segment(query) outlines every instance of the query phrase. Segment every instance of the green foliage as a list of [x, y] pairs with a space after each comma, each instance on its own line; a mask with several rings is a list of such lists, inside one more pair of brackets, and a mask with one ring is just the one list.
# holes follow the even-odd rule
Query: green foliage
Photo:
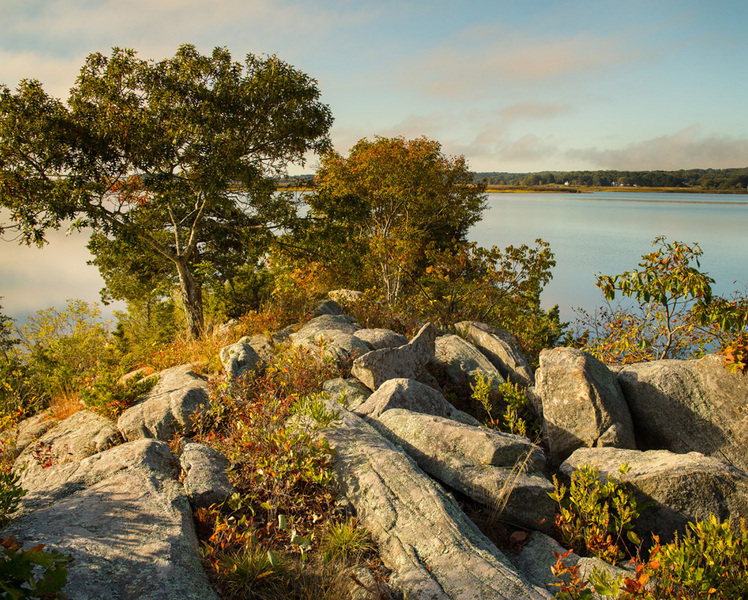
[[264, 510], [272, 520], [278, 512], [294, 518], [308, 518], [303, 513], [304, 497], [327, 493], [324, 488], [332, 481], [329, 466], [331, 450], [327, 442], [316, 433], [329, 425], [337, 416], [326, 409], [318, 394], [323, 382], [338, 375], [337, 367], [302, 348], [290, 347], [279, 352], [263, 374], [253, 372], [238, 381], [219, 379], [211, 382], [211, 405], [205, 416], [197, 423], [202, 439], [229, 457], [234, 484]]
[[667, 600], [677, 598], [697, 600], [731, 600], [745, 597], [748, 592], [748, 532], [742, 519], [737, 534], [731, 527], [729, 522], [720, 522], [711, 514], [708, 520], [689, 524], [686, 536], [677, 539], [663, 547], [654, 535], [654, 545], [646, 561], [633, 559], [633, 574], [613, 577], [606, 572], [595, 569], [587, 581], [580, 577], [577, 569], [563, 565], [561, 558], [554, 569], [558, 576], [567, 576], [567, 581], [560, 585], [561, 591], [556, 597], [565, 600], [592, 598], [592, 590], [606, 598], [621, 600]]
[[26, 493], [18, 484], [19, 475], [3, 470], [0, 473], [0, 527], [3, 527], [11, 519], [11, 515], [17, 510], [21, 499]]
[[638, 269], [614, 276], [599, 275], [597, 283], [608, 301], [614, 300], [617, 292], [639, 303], [638, 309], [603, 309], [593, 317], [583, 312], [583, 323], [592, 327], [592, 335], [588, 330], [581, 339], [584, 348], [605, 362], [622, 364], [664, 358], [690, 358], [700, 356], [704, 351], [721, 345], [728, 364], [735, 370], [744, 370], [745, 335], [748, 330], [748, 299], [736, 293], [732, 300], [713, 296], [711, 285], [715, 282], [707, 274], [698, 270], [701, 250], [697, 243], [691, 246], [680, 242], [668, 243], [664, 237], [657, 237], [653, 243], [658, 249], [643, 256]]
[[108, 418], [116, 420], [122, 412], [134, 404], [137, 398], [151, 390], [159, 380], [155, 375], [144, 379], [140, 375], [124, 380], [117, 376], [112, 371], [101, 371], [94, 377], [86, 378], [80, 390], [80, 397], [86, 406]]
[[[0, 538], [0, 589], [3, 598], [13, 599], [30, 598], [52, 598], [63, 599], [68, 597], [61, 591], [67, 581], [67, 564], [70, 559], [55, 551], [45, 552], [42, 544], [25, 550], [14, 537]], [[18, 484], [18, 475], [0, 470], [0, 528], [10, 520], [12, 513], [16, 511], [25, 492]]]
[[[609, 475], [601, 479], [597, 470], [589, 465], [584, 465], [572, 473], [570, 485], [568, 489], [554, 476], [555, 491], [548, 495], [558, 503], [559, 509], [555, 524], [557, 533], [562, 544], [584, 554], [590, 554], [614, 564], [626, 554], [625, 535], [629, 541], [639, 544], [633, 531], [634, 521], [639, 515], [639, 507], [633, 494], [620, 480]], [[628, 470], [628, 465], [622, 465], [619, 472], [624, 473]]]
[[690, 335], [697, 323], [692, 317], [692, 309], [696, 304], [707, 305], [712, 297], [711, 285], [715, 281], [697, 269], [702, 252], [697, 243], [691, 246], [678, 242], [668, 243], [664, 237], [657, 237], [652, 244], [659, 247], [653, 252], [643, 256], [638, 269], [614, 276], [599, 275], [597, 283], [607, 300], [612, 301], [617, 291], [626, 297], [633, 298], [643, 307], [646, 327], [637, 331], [641, 337], [640, 347], [654, 354], [655, 358], [681, 357], [685, 353], [692, 353], [694, 345], [703, 345], [703, 341]]
[[[294, 216], [296, 206], [288, 195], [274, 196], [274, 176], [282, 173], [290, 162], [303, 162], [306, 152], [327, 150], [332, 119], [329, 108], [320, 102], [317, 82], [276, 57], [248, 55], [244, 62], [235, 62], [225, 48], [215, 48], [211, 55], [201, 55], [193, 45], [182, 45], [173, 57], [157, 62], [139, 59], [133, 50], [115, 48], [109, 57], [96, 53], [88, 57], [66, 103], [48, 96], [37, 81], [22, 80], [15, 92], [0, 86], [0, 205], [8, 209], [13, 223], [0, 229], [18, 229], [26, 243], [42, 244], [46, 231], [72, 218], [74, 227], [89, 226], [100, 235], [92, 246], [114, 294], [131, 298], [132, 291], [143, 287], [134, 265], [145, 264], [146, 282], [162, 281], [166, 264], [179, 285], [187, 333], [195, 336], [203, 330], [201, 282], [195, 274], [199, 264], [201, 277], [224, 276], [227, 264], [238, 266], [257, 254], [256, 241], [261, 249], [269, 236], [269, 227], [282, 225]], [[122, 256], [125, 269], [118, 269], [111, 257]]]
[[544, 287], [552, 278], [551, 270], [556, 264], [548, 244], [539, 238], [533, 247], [525, 245], [507, 247], [503, 252], [494, 246], [489, 250], [472, 243], [465, 243], [452, 250], [439, 251], [432, 247], [426, 254], [427, 266], [422, 275], [412, 274], [415, 287], [413, 297], [408, 299], [409, 310], [420, 317], [445, 326], [464, 320], [472, 320], [498, 325], [513, 332], [521, 341], [520, 345], [531, 360], [536, 361], [542, 348], [553, 347], [561, 335], [563, 327], [558, 318], [558, 309], [543, 311], [540, 306], [540, 296]]
[[216, 565], [221, 575], [221, 586], [227, 593], [227, 597], [231, 600], [286, 600], [289, 596], [289, 582], [292, 573], [289, 563], [282, 554], [271, 553], [257, 544], [249, 544], [237, 553], [227, 553], [220, 556]]
[[0, 587], [3, 593], [3, 598], [14, 599], [31, 598], [64, 599], [68, 596], [61, 591], [67, 582], [67, 576], [68, 572], [66, 566], [70, 559], [55, 551], [45, 552], [42, 544], [24, 550], [22, 546], [14, 537], [9, 538], [0, 538]]
[[388, 303], [394, 302], [406, 291], [407, 273], [424, 268], [423, 251], [428, 244], [435, 244], [440, 250], [466, 241], [467, 229], [479, 220], [485, 204], [482, 185], [473, 185], [464, 157], [449, 157], [443, 154], [439, 143], [428, 139], [378, 138], [373, 141], [362, 139], [350, 151], [348, 159], [333, 151], [325, 155], [316, 176], [317, 191], [310, 199], [309, 221], [313, 227], [310, 243], [326, 264], [337, 266], [342, 255], [350, 257], [344, 265], [348, 278], [342, 284], [365, 289], [377, 285]]
[[367, 530], [357, 525], [356, 520], [352, 518], [347, 521], [340, 523], [333, 523], [324, 534], [321, 544], [321, 550], [326, 561], [338, 561], [344, 564], [356, 563], [362, 558], [374, 552], [374, 545]]
[[748, 184], [748, 168], [729, 168], [727, 169], [692, 169], [673, 171], [620, 171], [616, 170], [552, 172], [524, 173], [509, 173], [483, 172], [474, 174], [475, 180], [494, 185], [534, 185], [563, 184], [568, 181], [572, 186], [593, 187], [624, 186], [682, 188], [686, 190], [699, 188], [714, 191], [744, 192]]
[[64, 311], [54, 308], [42, 309], [28, 319], [21, 331], [21, 349], [23, 353], [30, 383], [39, 395], [55, 396], [74, 392], [85, 377], [98, 371], [104, 359], [110, 340], [107, 324], [100, 321], [101, 313], [97, 306], [81, 300], [68, 300]]
[[[486, 426], [522, 436], [536, 438], [540, 435], [540, 425], [530, 406], [530, 402], [526, 394], [519, 385], [508, 382], [496, 385], [491, 377], [479, 372], [471, 385], [472, 399], [482, 406], [487, 415]], [[497, 413], [501, 413], [501, 409], [497, 410], [498, 406], [504, 407], [501, 420], [495, 417]]]
[[[0, 313], [0, 354], [2, 357], [6, 357], [8, 351], [14, 346], [20, 341], [13, 337], [13, 319]], [[0, 304], [0, 309], [3, 307]]]

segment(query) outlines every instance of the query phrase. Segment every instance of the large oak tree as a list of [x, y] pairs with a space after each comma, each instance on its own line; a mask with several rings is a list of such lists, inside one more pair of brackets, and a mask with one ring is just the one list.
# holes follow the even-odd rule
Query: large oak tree
[[246, 238], [238, 232], [265, 235], [270, 226], [280, 224], [294, 212], [292, 204], [273, 194], [272, 177], [284, 172], [290, 162], [301, 162], [308, 151], [322, 152], [329, 147], [328, 131], [333, 121], [328, 106], [322, 103], [316, 81], [274, 56], [260, 57], [249, 54], [243, 63], [233, 61], [227, 49], [217, 48], [209, 55], [202, 55], [191, 45], [183, 45], [173, 57], [160, 61], [141, 60], [133, 50], [115, 48], [110, 56], [90, 54], [66, 103], [47, 95], [38, 81], [24, 79], [15, 90], [0, 86], [0, 205], [9, 210], [11, 222], [0, 225], [0, 232], [16, 229], [25, 243], [43, 244], [46, 230], [71, 221], [75, 227], [89, 227], [118, 244], [130, 245], [170, 264], [178, 279], [189, 333], [196, 336], [204, 328], [200, 288], [193, 268], [203, 248], [220, 247], [222, 240]]

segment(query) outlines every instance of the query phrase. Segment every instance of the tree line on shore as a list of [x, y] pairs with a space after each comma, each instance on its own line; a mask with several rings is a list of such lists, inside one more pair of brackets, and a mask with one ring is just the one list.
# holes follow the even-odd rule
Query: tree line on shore
[[495, 186], [569, 185], [576, 187], [635, 187], [680, 188], [687, 190], [727, 191], [748, 193], [748, 167], [723, 169], [693, 169], [670, 171], [659, 170], [645, 171], [600, 170], [594, 171], [546, 171], [530, 173], [476, 172], [473, 176], [475, 182]]

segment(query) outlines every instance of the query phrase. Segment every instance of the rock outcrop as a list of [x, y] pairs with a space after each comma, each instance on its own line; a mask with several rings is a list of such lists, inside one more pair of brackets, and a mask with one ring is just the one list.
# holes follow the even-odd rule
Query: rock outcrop
[[665, 449], [679, 453], [694, 451], [727, 460], [744, 471], [748, 471], [748, 453], [745, 448], [748, 438], [748, 377], [740, 373], [732, 374], [725, 369], [722, 358], [714, 354], [697, 360], [664, 360], [628, 365], [620, 369], [618, 378], [635, 423], [635, 432], [642, 448]]
[[450, 334], [438, 337], [435, 342], [435, 353], [433, 361], [436, 371], [446, 377], [449, 382], [449, 388], [456, 391], [461, 397], [470, 398], [473, 386], [477, 383], [478, 376], [482, 375], [490, 380], [492, 389], [497, 390], [500, 384], [504, 383], [504, 379], [495, 366], [480, 352], [471, 344], [459, 336]]
[[15, 461], [14, 469], [21, 474], [21, 486], [26, 487], [26, 480], [37, 476], [49, 466], [77, 461], [108, 449], [120, 443], [122, 438], [114, 422], [96, 413], [86, 410], [82, 410], [55, 424], [35, 441], [28, 444]]
[[544, 432], [549, 448], [551, 462], [558, 464], [567, 458], [576, 448], [612, 446], [622, 448], [635, 448], [633, 424], [626, 402], [615, 375], [602, 363], [592, 356], [579, 350], [567, 348], [557, 348], [552, 350], [543, 350], [540, 355], [540, 365], [536, 373], [536, 383], [535, 390], [542, 402]]
[[193, 428], [193, 416], [207, 408], [208, 404], [208, 383], [194, 371], [190, 365], [182, 365], [158, 373], [159, 380], [152, 390], [146, 394], [134, 405], [123, 412], [117, 422], [117, 426], [126, 440], [131, 441], [142, 438], [153, 438], [161, 440], [170, 440], [177, 433], [190, 434]]
[[389, 409], [370, 422], [386, 438], [400, 447], [415, 460], [419, 467], [436, 479], [491, 509], [494, 517], [520, 526], [550, 531], [553, 524], [556, 506], [548, 494], [554, 491], [553, 485], [542, 475], [545, 459], [542, 450], [523, 437], [499, 432], [477, 425], [469, 425], [446, 418], [399, 409]]
[[534, 374], [528, 360], [517, 348], [517, 341], [510, 333], [505, 330], [488, 325], [484, 323], [466, 321], [456, 324], [456, 328], [497, 368], [504, 378], [514, 383], [526, 386], [532, 386], [535, 382]]
[[430, 387], [415, 380], [398, 378], [389, 380], [384, 383], [363, 403], [354, 410], [358, 415], [378, 418], [383, 412], [395, 408], [404, 408], [416, 412], [440, 416], [475, 425], [480, 424], [475, 418], [468, 414], [458, 410], [439, 392]]
[[262, 366], [264, 362], [262, 358], [252, 345], [250, 337], [246, 336], [235, 343], [221, 349], [219, 356], [225, 371], [231, 378], [238, 378], [255, 369]]
[[323, 391], [327, 393], [330, 398], [341, 404], [350, 410], [355, 410], [371, 396], [372, 392], [358, 380], [354, 378], [343, 379], [338, 377], [337, 379], [329, 380], [323, 384]]
[[433, 359], [434, 354], [436, 331], [432, 324], [425, 324], [408, 344], [395, 348], [384, 348], [372, 351], [354, 360], [351, 373], [373, 391], [385, 382], [395, 378], [418, 379], [424, 377], [428, 363]]
[[179, 471], [167, 443], [145, 439], [119, 446], [79, 461], [53, 465], [24, 478], [24, 487], [29, 491], [23, 499], [20, 514], [2, 533], [44, 544], [47, 550], [55, 550], [72, 557], [65, 591], [70, 598], [116, 598], [120, 600], [218, 600], [201, 565], [189, 502], [178, 479]]
[[325, 436], [337, 453], [333, 467], [343, 492], [356, 508], [358, 519], [371, 533], [378, 546], [383, 562], [393, 570], [393, 583], [410, 598], [421, 600], [515, 600], [549, 598], [548, 592], [536, 588], [523, 578], [491, 542], [477, 530], [455, 503], [398, 448], [386, 440], [359, 417], [331, 403], [330, 408], [340, 411], [340, 420]]

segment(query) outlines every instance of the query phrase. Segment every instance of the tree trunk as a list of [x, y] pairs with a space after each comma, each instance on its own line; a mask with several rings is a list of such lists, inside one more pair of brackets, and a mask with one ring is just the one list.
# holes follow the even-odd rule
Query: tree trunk
[[204, 332], [203, 310], [201, 289], [197, 284], [185, 261], [178, 260], [173, 262], [175, 262], [179, 276], [180, 286], [180, 293], [185, 315], [187, 335], [191, 338], [197, 338]]

